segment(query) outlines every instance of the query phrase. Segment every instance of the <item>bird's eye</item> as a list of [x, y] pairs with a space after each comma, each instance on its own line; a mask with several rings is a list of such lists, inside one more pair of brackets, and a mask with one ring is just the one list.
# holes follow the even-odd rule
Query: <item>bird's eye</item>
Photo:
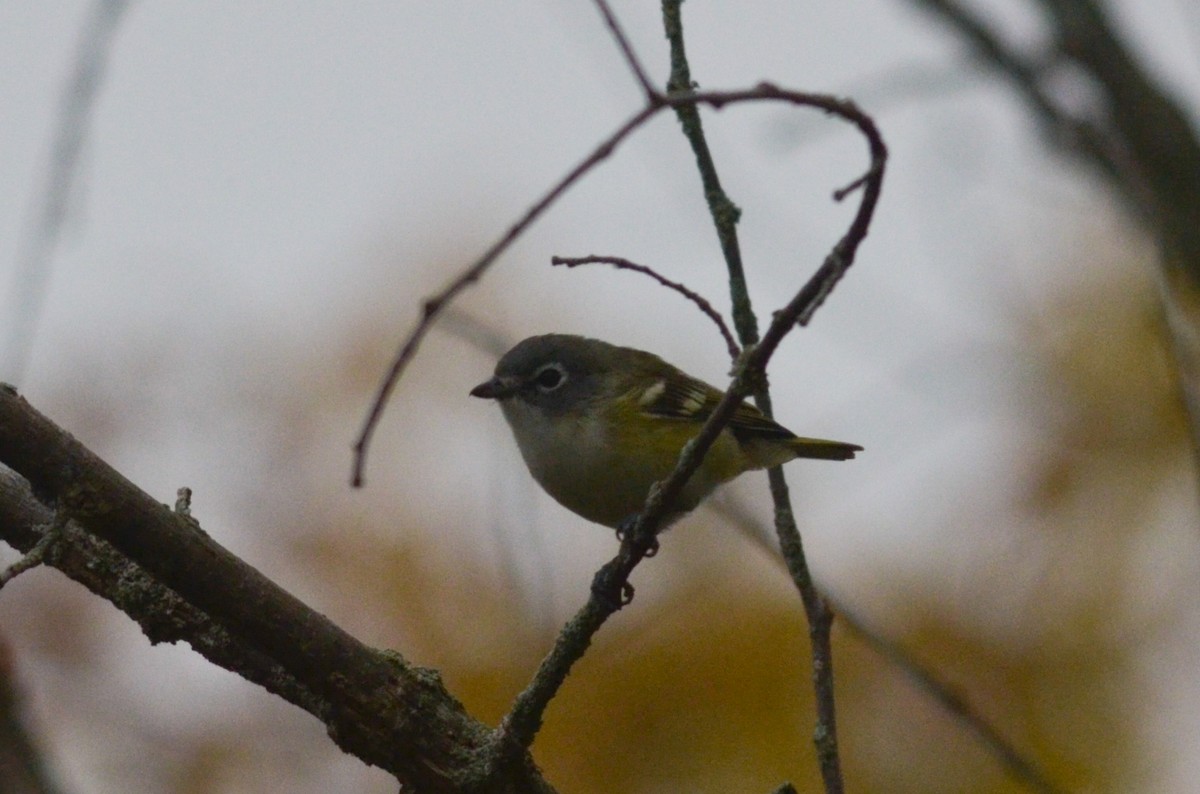
[[567, 380], [567, 375], [561, 364], [553, 363], [544, 366], [538, 370], [533, 379], [535, 384], [539, 391], [544, 392], [550, 392], [555, 390], [562, 386]]

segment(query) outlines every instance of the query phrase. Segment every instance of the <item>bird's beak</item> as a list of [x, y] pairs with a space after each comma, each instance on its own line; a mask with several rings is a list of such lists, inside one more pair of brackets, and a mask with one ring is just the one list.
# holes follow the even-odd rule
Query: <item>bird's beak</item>
[[470, 395], [481, 398], [501, 400], [511, 396], [517, 392], [520, 386], [519, 380], [512, 378], [505, 378], [497, 376], [471, 389]]

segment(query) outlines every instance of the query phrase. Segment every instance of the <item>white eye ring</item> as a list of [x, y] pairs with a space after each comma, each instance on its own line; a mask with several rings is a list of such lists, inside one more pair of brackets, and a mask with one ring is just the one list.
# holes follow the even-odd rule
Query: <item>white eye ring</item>
[[567, 372], [561, 364], [555, 362], [543, 366], [537, 370], [533, 378], [533, 382], [538, 390], [543, 393], [549, 393], [562, 387], [568, 380]]

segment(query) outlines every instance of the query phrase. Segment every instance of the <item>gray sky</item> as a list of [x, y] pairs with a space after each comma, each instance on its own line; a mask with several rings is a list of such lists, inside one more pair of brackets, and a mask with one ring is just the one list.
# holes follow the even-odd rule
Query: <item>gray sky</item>
[[[337, 340], [359, 315], [390, 320], [377, 365], [416, 318], [419, 304], [507, 229], [526, 207], [640, 105], [638, 90], [592, 5], [586, 2], [392, 3], [133, 3], [118, 31], [73, 194], [67, 232], [54, 257], [23, 392], [60, 403], [73, 385], [155, 421], [104, 456], [164, 502], [185, 482], [206, 496], [209, 522], [234, 527], [248, 523], [237, 480], [262, 465], [254, 415], [229, 418], [227, 406], [287, 400], [276, 371], [303, 361], [315, 383], [336, 376]], [[880, 212], [854, 269], [813, 325], [786, 342], [772, 372], [779, 418], [801, 434], [844, 438], [869, 448], [853, 469], [804, 469], [806, 508], [814, 525], [838, 528], [809, 539], [820, 575], [849, 589], [864, 557], [916, 573], [958, 565], [957, 588], [990, 563], [986, 553], [946, 545], [935, 519], [962, 509], [951, 496], [996, 486], [1019, 454], [1010, 433], [1023, 382], [1022, 363], [1002, 356], [1015, 307], [1146, 253], [1146, 241], [1114, 227], [1113, 209], [1095, 185], [1045, 153], [1013, 100], [960, 57], [961, 47], [901, 1], [692, 3], [683, 6], [693, 73], [703, 88], [736, 88], [766, 79], [791, 88], [851, 95], [878, 117], [892, 154]], [[614, 254], [649, 264], [727, 306], [722, 266], [686, 146], [666, 114], [621, 149], [531, 230], [460, 305], [513, 339], [551, 330], [581, 332], [652, 350], [713, 382], [727, 371], [720, 339], [689, 305], [622, 272], [550, 270], [550, 255]], [[863, 172], [866, 148], [851, 129], [811, 112], [760, 107], [705, 116], [726, 187], [745, 212], [740, 229], [756, 301], [765, 314], [817, 267], [851, 215], [829, 195]], [[478, 504], [444, 505], [480, 531], [490, 494], [536, 514], [560, 588], [591, 570], [612, 539], [582, 530], [568, 542], [555, 540], [558, 525], [578, 526], [513, 473], [515, 454], [499, 420], [464, 397], [492, 366], [486, 354], [436, 334], [412, 378], [438, 378], [434, 399], [402, 383], [380, 447], [421, 455], [419, 483], [379, 463], [367, 478], [381, 487], [440, 489], [465, 472], [483, 486]], [[0, 306], [12, 306], [10, 269], [33, 219], [50, 156], [60, 98], [89, 6], [81, 2], [0, 3], [0, 106], [7, 109], [0, 151]], [[1200, 109], [1197, 18], [1183, 0], [1113, 3], [1115, 13], [1166, 83]], [[666, 79], [666, 50], [656, 2], [612, 3], [653, 79]], [[343, 500], [355, 426], [330, 426], [315, 465]], [[1200, 734], [1196, 690], [1173, 681], [1167, 723]], [[1113, 234], [1113, 262], [1092, 261], [1085, 275], [1066, 254], [1084, 238]], [[1178, 757], [1164, 771], [1164, 791], [1200, 776], [1197, 760]], [[999, 1], [978, 4], [1015, 32], [1034, 31], [1031, 21]], [[149, 339], [161, 350], [153, 382], [139, 381], [137, 356]], [[238, 535], [222, 539], [248, 555], [270, 542]], [[498, 520], [513, 533], [527, 520]]]

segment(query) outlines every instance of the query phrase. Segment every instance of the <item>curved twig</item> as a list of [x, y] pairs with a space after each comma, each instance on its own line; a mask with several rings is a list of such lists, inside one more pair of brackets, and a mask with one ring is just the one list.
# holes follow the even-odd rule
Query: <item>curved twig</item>
[[[423, 302], [420, 318], [401, 344], [377, 392], [354, 447], [353, 486], [362, 487], [369, 444], [391, 394], [428, 330], [447, 304], [468, 286], [479, 279], [501, 254], [569, 188], [611, 154], [626, 138], [661, 111], [683, 105], [705, 105], [718, 110], [739, 103], [769, 101], [819, 109], [851, 122], [868, 138], [873, 163], [886, 157], [886, 149], [872, 120], [852, 102], [830, 95], [808, 93], [785, 89], [766, 82], [743, 90], [689, 92], [651, 97], [646, 106], [621, 125], [534, 203], [506, 233], [440, 291]], [[848, 264], [838, 249], [846, 247], [841, 242], [806, 289], [814, 288], [832, 274], [834, 284]], [[882, 166], [866, 184], [862, 205], [868, 205], [872, 211], [877, 200], [882, 171]], [[826, 292], [806, 297], [804, 303], [811, 306], [808, 315], [823, 302]], [[859, 242], [866, 232], [867, 221], [857, 218], [852, 228]], [[778, 342], [777, 338], [770, 347], [772, 353]]]
[[677, 292], [695, 304], [701, 312], [711, 319], [718, 329], [726, 343], [731, 359], [735, 361], [740, 354], [741, 350], [720, 313], [702, 296], [680, 283], [667, 279], [648, 266], [638, 264], [622, 257], [594, 255], [579, 257], [569, 257], [553, 256], [551, 260], [552, 265], [563, 265], [571, 268], [587, 264], [608, 264], [620, 269], [638, 272], [648, 276], [665, 286]]
[[[605, 620], [626, 604], [633, 591], [627, 580], [635, 567], [657, 544], [657, 535], [681, 491], [754, 383], [760, 382], [769, 360], [785, 335], [798, 325], [805, 324], [852, 263], [858, 247], [864, 239], [880, 195], [887, 150], [872, 120], [847, 101], [783, 90], [768, 84], [761, 84], [753, 90], [738, 92], [715, 92], [668, 98], [668, 104], [680, 101], [702, 102], [717, 107], [748, 99], [780, 99], [801, 105], [813, 105], [852, 121], [868, 139], [871, 161], [858, 210], [849, 228], [811, 278], [785, 307], [776, 312], [760, 343], [744, 351], [727, 391], [695, 438], [684, 446], [672, 475], [652, 488], [641, 513], [624, 534], [618, 554], [597, 572], [588, 601], [566, 625], [527, 688], [517, 698], [509, 715], [504, 718], [493, 741], [494, 760], [490, 770], [500, 771], [518, 751], [528, 748], [540, 727], [544, 711]], [[819, 596], [810, 600], [806, 591], [805, 604], [811, 624], [827, 629], [833, 615]], [[816, 590], [805, 567], [801, 575], [791, 571], [802, 589]], [[822, 713], [820, 724], [833, 731], [832, 715]]]

